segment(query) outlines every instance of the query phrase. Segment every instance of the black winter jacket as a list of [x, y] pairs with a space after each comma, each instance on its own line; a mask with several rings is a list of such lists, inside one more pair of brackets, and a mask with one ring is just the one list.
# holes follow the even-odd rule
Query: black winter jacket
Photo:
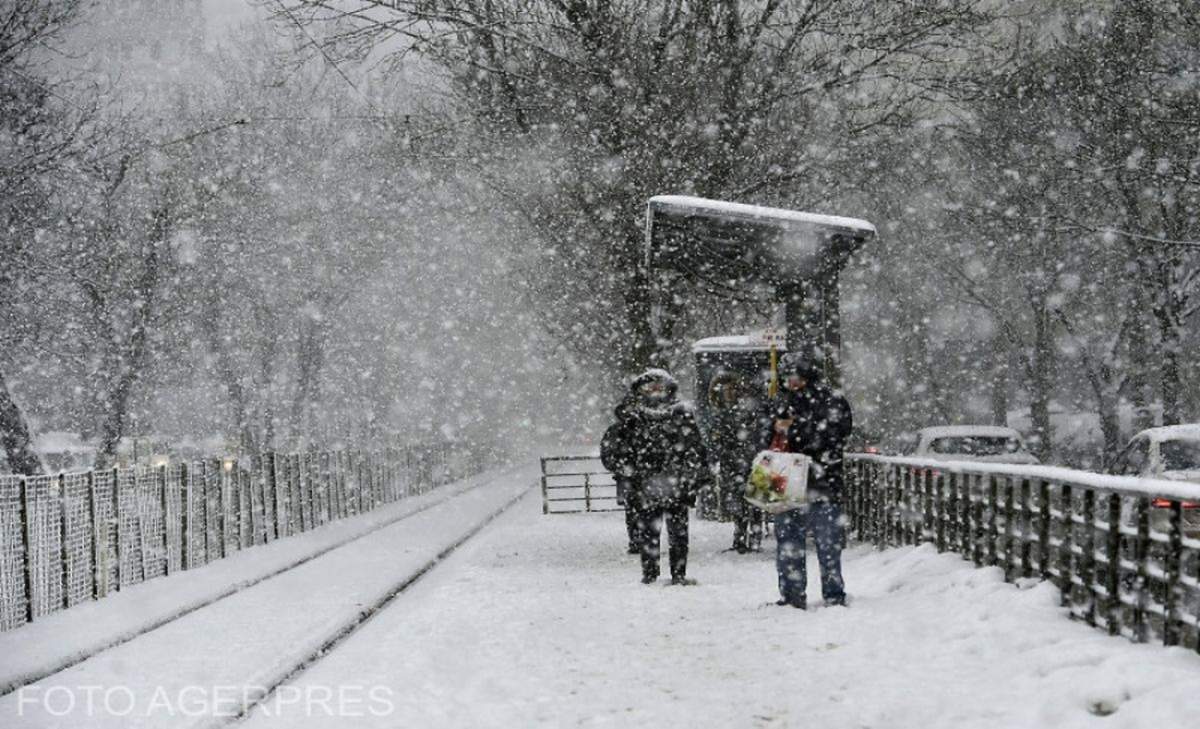
[[[785, 391], [773, 404], [771, 423], [777, 418], [789, 417], [794, 419], [787, 433], [789, 451], [806, 455], [814, 460], [809, 489], [816, 498], [823, 496], [834, 502], [840, 502], [844, 480], [843, 473], [844, 447], [853, 427], [851, 407], [845, 397], [821, 382], [810, 384], [798, 392]], [[767, 428], [762, 437], [762, 449], [769, 448], [774, 428]]]
[[[668, 403], [659, 408], [644, 407], [633, 398], [627, 398], [615, 410], [617, 421], [606, 430], [601, 443], [601, 460], [605, 467], [618, 479], [626, 480], [635, 505], [672, 507], [679, 505], [694, 506], [697, 493], [711, 478], [705, 449], [691, 406], [681, 402]], [[647, 480], [655, 475], [669, 478], [673, 486], [669, 495], [652, 494]]]

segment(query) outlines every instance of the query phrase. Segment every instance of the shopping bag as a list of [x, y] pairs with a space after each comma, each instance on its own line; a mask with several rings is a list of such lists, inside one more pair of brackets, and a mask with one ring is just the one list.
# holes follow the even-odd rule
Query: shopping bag
[[762, 451], [753, 460], [749, 477], [746, 484], [744, 497], [746, 501], [768, 513], [774, 514], [803, 507], [807, 502], [807, 490], [811, 461], [809, 457], [802, 454], [772, 451]]

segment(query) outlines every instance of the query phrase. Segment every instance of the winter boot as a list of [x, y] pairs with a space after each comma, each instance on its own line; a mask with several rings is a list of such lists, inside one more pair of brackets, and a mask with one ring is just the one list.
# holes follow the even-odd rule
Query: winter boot
[[746, 525], [742, 518], [738, 517], [735, 521], [735, 526], [733, 539], [732, 550], [740, 554], [745, 554], [748, 550], [746, 529]]
[[778, 606], [790, 606], [802, 610], [806, 610], [806, 597], [802, 596], [797, 598], [781, 598], [774, 603]]

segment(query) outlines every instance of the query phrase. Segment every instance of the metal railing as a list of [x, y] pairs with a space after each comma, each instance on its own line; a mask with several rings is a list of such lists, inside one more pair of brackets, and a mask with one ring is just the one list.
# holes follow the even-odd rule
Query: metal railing
[[370, 451], [346, 450], [264, 455], [250, 467], [230, 459], [208, 459], [162, 466], [58, 474], [51, 476], [0, 476], [0, 630], [9, 630], [64, 608], [103, 597], [143, 581], [210, 563], [239, 551], [299, 533], [419, 493], [480, 470], [484, 466], [475, 454], [448, 443]]
[[845, 502], [851, 535], [882, 547], [933, 543], [939, 551], [955, 551], [980, 566], [1000, 566], [1007, 581], [1029, 578], [1053, 581], [1072, 616], [1115, 635], [1122, 635], [1134, 641], [1186, 646], [1200, 652], [1200, 507], [1200, 485], [1092, 474], [1068, 469], [848, 455]]
[[618, 502], [615, 481], [611, 475], [601, 464], [598, 456], [567, 455], [541, 457], [541, 484], [544, 514], [619, 511], [625, 507]]

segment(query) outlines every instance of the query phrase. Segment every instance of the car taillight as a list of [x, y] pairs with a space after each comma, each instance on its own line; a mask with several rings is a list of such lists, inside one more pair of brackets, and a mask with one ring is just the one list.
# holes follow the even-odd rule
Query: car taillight
[[[1172, 503], [1171, 499], [1156, 498], [1151, 501], [1151, 505], [1156, 508], [1170, 508]], [[1181, 508], [1186, 509], [1191, 509], [1200, 508], [1200, 503], [1190, 502], [1185, 501], [1181, 503]]]

